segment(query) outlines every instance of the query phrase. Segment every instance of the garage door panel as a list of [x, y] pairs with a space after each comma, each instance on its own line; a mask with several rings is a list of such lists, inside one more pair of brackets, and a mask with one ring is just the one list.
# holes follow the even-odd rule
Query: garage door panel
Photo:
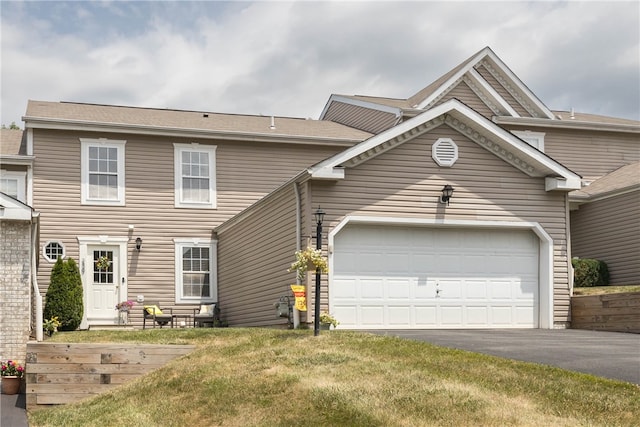
[[394, 278], [390, 279], [387, 279], [387, 284], [386, 289], [388, 290], [387, 297], [390, 299], [395, 300], [399, 299], [409, 301], [412, 297], [412, 291], [411, 293], [412, 286], [411, 279], [407, 278]]
[[384, 285], [385, 280], [382, 278], [378, 278], [368, 277], [356, 281], [359, 292], [355, 291], [357, 295], [364, 300], [378, 300], [382, 301], [385, 298]]
[[414, 323], [416, 327], [430, 328], [437, 326], [437, 309], [435, 305], [431, 306], [414, 306]]
[[334, 286], [332, 286], [332, 293], [337, 300], [351, 299], [355, 301], [357, 297], [358, 280], [354, 278], [342, 277], [342, 278], [334, 280]]
[[410, 306], [394, 306], [392, 305], [387, 307], [387, 314], [388, 318], [387, 320], [387, 324], [392, 327], [403, 326], [409, 324], [411, 321], [411, 311], [412, 311]]
[[360, 324], [366, 327], [383, 327], [385, 318], [384, 313], [384, 307], [380, 305], [372, 306], [374, 305], [361, 305], [359, 312]]
[[490, 324], [489, 311], [489, 307], [483, 305], [479, 306], [466, 306], [466, 325], [470, 327], [481, 327]]
[[[536, 327], [539, 301], [538, 280], [538, 239], [531, 231], [457, 229], [357, 225], [345, 227], [336, 237], [334, 243], [334, 265], [329, 293], [331, 310], [340, 315], [336, 308], [353, 305], [357, 314], [354, 327], [340, 318], [342, 328], [411, 328]], [[349, 263], [339, 261], [344, 254]], [[344, 310], [346, 316], [354, 315]]]
[[464, 324], [463, 319], [463, 308], [458, 305], [454, 306], [442, 305], [441, 304], [439, 312], [439, 323], [444, 326], [449, 326], [454, 325], [459, 326]]
[[466, 298], [469, 300], [479, 300], [486, 301], [488, 294], [488, 281], [486, 280], [470, 279], [465, 280]]

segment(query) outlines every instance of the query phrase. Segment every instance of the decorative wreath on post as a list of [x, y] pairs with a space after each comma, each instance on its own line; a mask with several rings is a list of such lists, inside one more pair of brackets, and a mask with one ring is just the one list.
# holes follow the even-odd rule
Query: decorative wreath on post
[[96, 262], [96, 267], [100, 270], [108, 270], [110, 263], [110, 262], [107, 256], [101, 256]]

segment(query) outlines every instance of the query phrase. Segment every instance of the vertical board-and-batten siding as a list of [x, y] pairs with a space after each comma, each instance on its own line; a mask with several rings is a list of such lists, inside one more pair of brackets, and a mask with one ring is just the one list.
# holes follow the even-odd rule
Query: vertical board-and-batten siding
[[[554, 240], [554, 321], [563, 324], [568, 321], [569, 309], [568, 265], [566, 231], [566, 194], [559, 192], [546, 192], [544, 178], [531, 178], [448, 126], [444, 125], [420, 136], [353, 168], [345, 169], [345, 179], [333, 182], [312, 182], [313, 194], [313, 205], [327, 206], [326, 210], [325, 227], [329, 230], [336, 225], [347, 215], [357, 215], [430, 219], [485, 220], [538, 222]], [[452, 168], [440, 167], [431, 159], [431, 146], [439, 138], [450, 138], [459, 146], [459, 159]], [[451, 184], [455, 189], [450, 205], [446, 207], [438, 202], [444, 184]], [[322, 294], [323, 304], [327, 303], [326, 287]]]
[[286, 271], [295, 259], [296, 239], [296, 201], [293, 184], [289, 184], [270, 195], [268, 200], [260, 203], [238, 217], [229, 225], [222, 228], [218, 234], [218, 260], [219, 300], [224, 313], [224, 317], [232, 326], [259, 326], [282, 325], [287, 323], [286, 318], [277, 318], [274, 304], [282, 296], [292, 296], [290, 285], [295, 284], [296, 278], [295, 273]]
[[395, 125], [397, 119], [394, 114], [364, 107], [341, 102], [333, 101], [324, 116], [324, 120], [332, 121], [354, 128], [375, 134], [379, 133]]
[[[43, 130], [34, 129], [34, 208], [41, 212], [39, 285], [44, 296], [48, 285], [52, 264], [42, 257], [42, 246], [49, 240], [61, 241], [65, 247], [66, 256], [78, 260], [79, 251], [77, 237], [105, 235], [129, 238], [128, 249], [128, 298], [144, 295], [146, 301], [159, 300], [162, 305], [175, 305], [174, 238], [212, 239], [213, 229], [276, 188], [304, 168], [342, 149], [337, 147], [241, 142], [186, 138], [153, 137], [149, 136]], [[81, 174], [80, 169], [80, 138], [101, 138], [126, 140], [125, 150], [126, 206], [80, 205]], [[174, 143], [192, 143], [216, 146], [217, 209], [186, 209], [174, 207]], [[141, 326], [140, 310], [133, 310], [132, 317], [134, 325]], [[134, 247], [137, 236], [143, 239], [142, 250], [138, 253]], [[128, 228], [129, 224], [136, 226], [132, 232]]]
[[577, 210], [571, 212], [572, 253], [574, 257], [599, 259], [607, 263], [610, 274], [610, 285], [627, 285], [640, 283], [640, 190], [583, 205]]

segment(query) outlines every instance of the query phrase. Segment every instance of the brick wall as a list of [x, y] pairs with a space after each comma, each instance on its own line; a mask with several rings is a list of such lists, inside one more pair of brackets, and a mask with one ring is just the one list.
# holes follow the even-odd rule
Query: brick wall
[[30, 222], [3, 220], [0, 224], [0, 360], [12, 359], [24, 363], [26, 359], [26, 346], [30, 333], [30, 284], [29, 280], [30, 258]]

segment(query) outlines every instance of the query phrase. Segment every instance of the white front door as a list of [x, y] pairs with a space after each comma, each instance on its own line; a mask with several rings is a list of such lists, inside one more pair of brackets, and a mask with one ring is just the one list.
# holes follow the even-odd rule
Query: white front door
[[95, 246], [91, 245], [87, 247], [87, 256], [85, 262], [85, 290], [87, 294], [87, 302], [86, 313], [89, 324], [104, 323], [115, 323], [117, 320], [117, 312], [115, 307], [119, 300], [119, 294], [122, 278], [120, 274], [120, 265], [119, 246], [115, 245], [103, 245]]

